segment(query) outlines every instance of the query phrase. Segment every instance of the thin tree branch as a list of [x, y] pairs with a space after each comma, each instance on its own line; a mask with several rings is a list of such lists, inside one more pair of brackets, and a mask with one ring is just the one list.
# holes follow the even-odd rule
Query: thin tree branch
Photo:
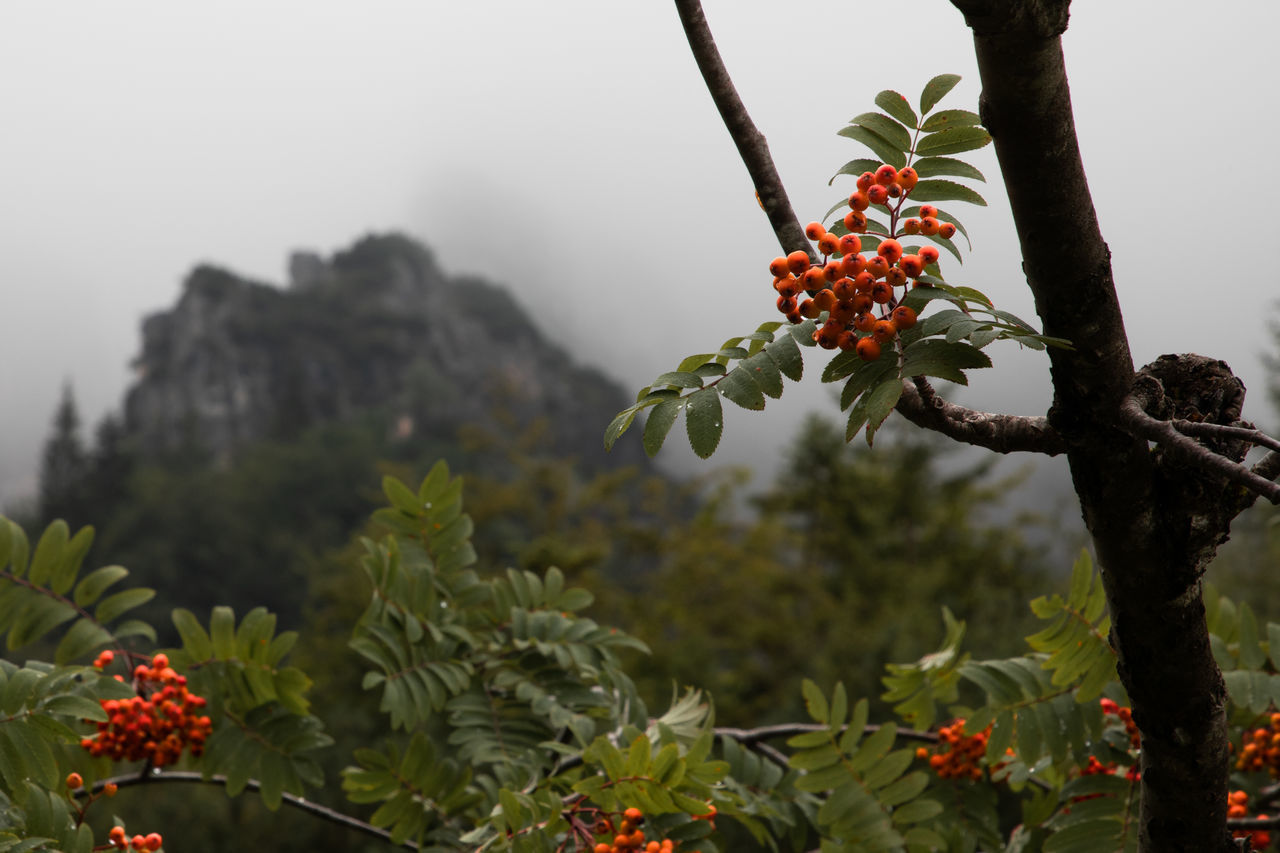
[[925, 377], [915, 377], [911, 383], [904, 382], [903, 392], [896, 407], [901, 414], [917, 426], [938, 432], [957, 441], [1004, 453], [1027, 451], [1053, 456], [1066, 452], [1066, 446], [1061, 436], [1044, 417], [1033, 417], [981, 412], [951, 403], [938, 396]]
[[739, 96], [716, 46], [699, 0], [675, 0], [675, 4], [693, 55], [709, 92], [750, 176], [761, 204], [784, 252], [803, 251], [809, 254], [812, 263], [818, 263], [818, 258], [805, 235], [776, 169], [765, 138], [755, 126]]
[[1169, 421], [1175, 429], [1184, 434], [1195, 437], [1216, 438], [1231, 438], [1280, 451], [1280, 441], [1258, 430], [1212, 423], [1192, 421], [1181, 419], [1174, 419]]
[[1280, 476], [1280, 452], [1274, 451], [1269, 453], [1252, 468], [1253, 473], [1267, 480], [1274, 480]]
[[[819, 731], [825, 731], [830, 727], [819, 724], [785, 723], [748, 729], [728, 727], [718, 727], [713, 730], [716, 735], [732, 739], [746, 746], [750, 746], [765, 740]], [[935, 743], [940, 739], [936, 733], [905, 728], [897, 728], [898, 737], [909, 740], [917, 740], [929, 743]], [[872, 734], [880, 729], [880, 725], [872, 724], [864, 727], [864, 735]]]
[[[114, 784], [119, 788], [158, 783], [188, 783], [226, 785], [228, 780], [222, 775], [213, 775], [206, 779], [201, 773], [190, 771], [165, 771], [142, 775], [130, 774], [99, 780], [92, 787], [92, 793], [98, 793], [109, 783]], [[292, 794], [282, 793], [282, 803], [322, 819], [392, 844], [390, 833], [351, 816]], [[261, 786], [259, 780], [249, 779], [245, 786], [247, 790], [259, 791]], [[418, 851], [419, 847], [416, 842], [406, 840], [397, 846]]]
[[1130, 396], [1121, 402], [1118, 412], [1120, 424], [1135, 436], [1155, 442], [1188, 463], [1208, 472], [1221, 476], [1276, 504], [1280, 504], [1280, 485], [1255, 473], [1248, 467], [1215, 453], [1187, 436], [1178, 432], [1170, 421], [1156, 419], [1145, 412], [1136, 398]]

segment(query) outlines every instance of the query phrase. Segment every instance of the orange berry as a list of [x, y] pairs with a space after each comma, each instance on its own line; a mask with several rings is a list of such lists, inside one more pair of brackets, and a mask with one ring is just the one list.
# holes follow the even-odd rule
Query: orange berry
[[868, 311], [860, 314], [855, 317], [854, 326], [859, 332], [870, 333], [873, 329], [876, 322], [878, 321], [874, 314]]
[[845, 254], [858, 254], [861, 250], [861, 239], [855, 234], [844, 234], [839, 238], [837, 246], [840, 253]]
[[135, 850], [144, 850], [146, 847], [146, 840], [144, 836], [140, 835], [134, 835], [130, 841], [130, 846]]
[[79, 773], [73, 772], [65, 778], [65, 784], [68, 789], [75, 790], [79, 789], [83, 787], [83, 779]]
[[926, 760], [929, 756], [929, 750], [925, 747], [918, 747], [915, 752], [915, 758], [922, 760]]
[[777, 310], [781, 313], [786, 314], [790, 313], [798, 309], [798, 304], [795, 297], [784, 296], [780, 296], [776, 303]]
[[926, 236], [932, 236], [938, 233], [940, 228], [940, 223], [935, 217], [929, 216], [921, 219], [919, 233]]
[[852, 279], [847, 277], [842, 277], [835, 282], [832, 287], [832, 291], [838, 300], [843, 302], [852, 301], [857, 295], [856, 285]]
[[856, 181], [856, 185], [858, 189], [865, 192], [867, 189], [875, 183], [875, 173], [868, 171], [866, 171], [859, 176]]
[[886, 187], [879, 184], [875, 184], [867, 190], [867, 197], [871, 204], [876, 205], [883, 205], [889, 200], [890, 196]]
[[920, 220], [915, 218], [908, 218], [902, 222], [902, 232], [908, 235], [914, 235], [920, 233]]
[[854, 294], [851, 303], [856, 313], [862, 313], [871, 311], [875, 303], [869, 292], [863, 292], [859, 291]]
[[902, 256], [903, 252], [901, 243], [897, 240], [892, 238], [888, 238], [881, 241], [877, 248], [877, 255], [886, 259], [890, 264], [895, 263]]
[[117, 793], [118, 785], [112, 781], [104, 785], [102, 790], [105, 796], [112, 797]]
[[152, 666], [159, 671], [169, 666], [169, 660], [165, 654], [161, 653], [157, 653], [152, 660]]
[[837, 299], [833, 291], [828, 288], [823, 288], [814, 295], [813, 300], [820, 312], [825, 311], [830, 311], [835, 304]]
[[905, 286], [907, 279], [907, 274], [901, 269], [897, 267], [892, 267], [887, 270], [884, 280], [890, 287], [900, 287]]
[[927, 205], [922, 205], [919, 211], [919, 215], [922, 219], [928, 217], [932, 217], [937, 218], [938, 210], [935, 206], [926, 204]]
[[787, 275], [790, 271], [787, 257], [778, 256], [769, 263], [769, 272], [776, 278]]
[[826, 228], [819, 222], [814, 221], [805, 226], [804, 232], [807, 237], [812, 240], [816, 240], [820, 239], [822, 235], [826, 233]]
[[810, 268], [810, 259], [808, 253], [803, 251], [798, 250], [789, 254], [786, 259], [789, 271], [793, 274], [800, 275]]
[[825, 273], [823, 267], [810, 267], [803, 275], [801, 279], [805, 290], [815, 290], [821, 288], [825, 282]]
[[146, 849], [150, 851], [155, 851], [160, 849], [164, 843], [162, 837], [159, 833], [151, 832], [145, 838]]
[[809, 319], [816, 319], [821, 313], [813, 299], [807, 298], [798, 304], [796, 311], [804, 318]]
[[857, 313], [851, 301], [838, 301], [830, 310], [830, 320], [835, 323], [843, 330]]
[[881, 320], [876, 322], [872, 332], [872, 338], [876, 341], [882, 344], [892, 340], [897, 334], [897, 329], [893, 322], [886, 320]]
[[855, 284], [855, 289], [861, 292], [870, 293], [876, 281], [876, 276], [869, 270], [864, 270], [856, 275], [853, 279]]
[[918, 172], [913, 168], [908, 166], [898, 171], [896, 180], [898, 185], [904, 190], [909, 191], [915, 186], [919, 179]]
[[883, 281], [877, 281], [872, 289], [871, 296], [874, 302], [880, 304], [885, 304], [892, 300], [894, 293], [893, 286], [887, 282]]
[[853, 211], [863, 211], [867, 209], [870, 203], [869, 197], [865, 191], [860, 189], [849, 196], [848, 205]]
[[912, 328], [917, 322], [917, 316], [915, 311], [911, 307], [904, 305], [900, 305], [891, 312], [891, 319], [896, 328], [901, 331]]
[[624, 817], [633, 822], [639, 824], [643, 819], [643, 813], [638, 807], [629, 807], [624, 812]]
[[865, 231], [867, 224], [867, 219], [865, 215], [859, 211], [850, 211], [843, 219], [843, 223], [850, 232], [861, 233]]
[[818, 248], [820, 253], [824, 255], [829, 255], [836, 254], [838, 250], [839, 236], [829, 233], [823, 233], [818, 239]]
[[878, 360], [881, 354], [881, 346], [872, 337], [864, 337], [857, 342], [856, 351], [859, 357], [866, 361], [873, 361]]
[[[865, 270], [866, 264], [866, 260], [862, 255], [855, 253], [844, 254], [841, 260], [842, 270], [843, 274], [848, 277], [853, 277]], [[855, 235], [845, 235], [848, 236], [857, 236]]]
[[919, 257], [925, 265], [936, 263], [939, 257], [939, 250], [933, 246], [924, 246], [919, 251]]
[[916, 277], [922, 274], [925, 264], [919, 254], [906, 254], [901, 257], [898, 262], [898, 267], [903, 274], [910, 277]]
[[938, 235], [946, 239], [950, 239], [955, 235], [957, 228], [953, 223], [947, 222], [942, 222], [939, 224]]
[[876, 184], [887, 187], [898, 182], [898, 171], [892, 166], [888, 164], [884, 164], [877, 169], [874, 176]]
[[888, 271], [891, 262], [883, 256], [878, 255], [867, 261], [867, 266], [866, 271], [870, 273], [875, 279], [883, 278]]
[[[846, 330], [840, 334], [837, 340], [837, 347], [843, 351], [851, 351], [856, 350], [857, 343], [859, 339], [857, 335], [851, 330]], [[694, 816], [695, 820], [700, 816]]]
[[840, 261], [834, 259], [827, 262], [822, 269], [824, 281], [828, 283], [833, 283], [843, 276], [843, 267]]

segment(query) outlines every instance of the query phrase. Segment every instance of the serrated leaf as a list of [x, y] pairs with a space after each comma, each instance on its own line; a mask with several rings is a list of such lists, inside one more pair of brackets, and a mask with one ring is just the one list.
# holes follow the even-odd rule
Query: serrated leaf
[[931, 114], [919, 128], [926, 133], [938, 131], [950, 127], [972, 126], [981, 124], [981, 119], [979, 115], [971, 111], [960, 109], [948, 109]]
[[874, 100], [875, 104], [895, 119], [910, 128], [915, 128], [919, 123], [917, 116], [904, 96], [893, 90], [883, 90], [877, 94]]
[[686, 398], [685, 409], [686, 428], [691, 447], [700, 458], [708, 458], [715, 450], [720, 440], [723, 429], [723, 414], [719, 395], [715, 388], [704, 388]]
[[718, 383], [717, 388], [723, 396], [743, 408], [751, 410], [762, 410], [765, 406], [765, 397], [759, 386], [748, 372], [739, 365], [732, 370]]
[[987, 206], [986, 201], [980, 194], [968, 187], [952, 181], [940, 179], [919, 180], [912, 190], [910, 196], [913, 201], [962, 201], [980, 206]]
[[[867, 171], [873, 171], [881, 165], [881, 161], [867, 158], [857, 158], [848, 162], [837, 171], [829, 181], [829, 186], [834, 182], [835, 178], [841, 175], [849, 175], [858, 176]], [[838, 208], [847, 204], [847, 200], [842, 201], [826, 213], [821, 221], [826, 221], [827, 217]]]
[[109, 622], [126, 612], [145, 603], [155, 596], [155, 591], [148, 588], [134, 588], [116, 593], [102, 600], [95, 610], [95, 618], [100, 622], [104, 623]]
[[660, 403], [650, 411], [645, 426], [643, 436], [643, 446], [647, 455], [652, 457], [659, 451], [684, 404], [680, 399], [669, 399]]
[[978, 127], [958, 127], [943, 130], [923, 136], [916, 146], [916, 153], [922, 157], [960, 153], [981, 148], [990, 143], [991, 138], [985, 129]]
[[803, 360], [801, 352], [795, 338], [789, 333], [778, 337], [773, 344], [766, 346], [764, 352], [777, 366], [782, 375], [793, 381], [801, 381], [803, 374]]
[[940, 74], [931, 79], [925, 86], [921, 94], [919, 103], [921, 114], [928, 114], [939, 101], [958, 84], [961, 79], [960, 75], [952, 74]]
[[913, 166], [921, 178], [931, 178], [941, 176], [952, 176], [972, 179], [985, 182], [985, 177], [982, 172], [965, 161], [947, 157], [926, 157], [914, 161]]
[[900, 169], [906, 165], [906, 155], [894, 145], [876, 133], [860, 125], [854, 124], [841, 129], [838, 134], [861, 143], [871, 149], [882, 161]]
[[635, 417], [638, 408], [634, 406], [619, 413], [606, 428], [604, 436], [604, 446], [607, 451], [611, 449], [618, 438], [629, 428]]
[[753, 355], [742, 363], [741, 367], [749, 372], [763, 393], [772, 398], [779, 399], [783, 391], [782, 375], [778, 365], [768, 352], [763, 350]]
[[887, 377], [860, 398], [854, 408], [862, 407], [862, 415], [866, 428], [868, 445], [872, 445], [875, 433], [892, 411], [902, 393], [902, 381], [894, 374]]
[[905, 348], [901, 374], [906, 377], [921, 375], [932, 376], [967, 385], [967, 379], [961, 371], [965, 369], [991, 367], [992, 361], [986, 354], [969, 344], [961, 342], [951, 342], [935, 339], [923, 339]]
[[856, 116], [850, 123], [864, 127], [881, 137], [905, 154], [911, 147], [911, 130], [914, 130], [914, 125], [910, 130], [891, 117], [880, 113], [868, 112]]
[[653, 381], [652, 385], [670, 385], [682, 388], [696, 389], [702, 387], [703, 379], [698, 374], [687, 371], [672, 371], [660, 375]]
[[86, 575], [75, 587], [73, 595], [73, 600], [78, 607], [88, 607], [97, 601], [107, 588], [125, 577], [130, 573], [123, 566], [109, 565], [95, 570]]

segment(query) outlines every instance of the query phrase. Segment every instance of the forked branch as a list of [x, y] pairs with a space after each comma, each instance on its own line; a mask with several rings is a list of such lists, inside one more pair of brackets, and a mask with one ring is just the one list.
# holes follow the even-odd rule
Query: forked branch
[[[1276, 504], [1280, 504], [1280, 486], [1246, 466], [1214, 452], [1178, 430], [1172, 421], [1156, 419], [1145, 411], [1137, 398], [1130, 396], [1122, 401], [1119, 408], [1120, 425], [1133, 435], [1154, 442], [1183, 461], [1204, 471], [1224, 478]], [[1243, 436], [1231, 435], [1237, 439]]]
[[926, 378], [921, 376], [903, 384], [903, 392], [896, 407], [897, 411], [917, 426], [932, 430], [958, 441], [1003, 453], [1026, 451], [1054, 456], [1066, 452], [1066, 446], [1061, 436], [1045, 418], [981, 412], [953, 404], [938, 396]]

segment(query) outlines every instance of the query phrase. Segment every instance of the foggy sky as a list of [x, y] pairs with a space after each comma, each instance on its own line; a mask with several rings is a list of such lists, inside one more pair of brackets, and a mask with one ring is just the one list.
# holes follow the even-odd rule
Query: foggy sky
[[[673, 6], [652, 0], [457, 2], [82, 2], [0, 5], [0, 412], [0, 503], [33, 490], [36, 461], [63, 381], [71, 381], [89, 427], [120, 402], [143, 315], [172, 305], [191, 266], [208, 261], [261, 280], [282, 282], [288, 252], [302, 247], [329, 254], [371, 231], [401, 230], [425, 242], [450, 272], [480, 274], [511, 288], [547, 333], [634, 390], [693, 352], [703, 352], [774, 317], [767, 265], [777, 246], [687, 49]], [[1270, 422], [1260, 362], [1278, 279], [1269, 252], [1280, 168], [1269, 150], [1276, 131], [1273, 58], [1280, 3], [1227, 1], [1212, 7], [1144, 2], [1079, 3], [1064, 41], [1082, 147], [1138, 365], [1164, 352], [1195, 351], [1225, 359], [1252, 390], [1245, 416]], [[868, 152], [834, 133], [885, 87], [914, 99], [925, 81], [943, 71], [965, 75], [943, 106], [974, 108], [979, 90], [970, 37], [959, 13], [942, 0], [886, 4], [705, 0], [708, 19], [747, 108], [767, 138], [802, 222], [817, 218], [850, 190], [851, 178], [826, 183], [843, 162]], [[989, 148], [971, 157], [987, 175], [988, 209], [957, 210], [975, 242], [963, 268], [943, 265], [948, 281], [979, 287], [1008, 310], [1035, 321], [993, 155]], [[806, 350], [808, 379], [762, 413], [729, 412], [723, 446], [710, 465], [778, 456], [805, 409], [839, 413], [816, 378], [824, 359]], [[1026, 413], [1043, 413], [1049, 399], [1046, 357], [1004, 342], [989, 349], [998, 364], [957, 395], [968, 406]], [[674, 466], [701, 467], [676, 435], [663, 453]]]

